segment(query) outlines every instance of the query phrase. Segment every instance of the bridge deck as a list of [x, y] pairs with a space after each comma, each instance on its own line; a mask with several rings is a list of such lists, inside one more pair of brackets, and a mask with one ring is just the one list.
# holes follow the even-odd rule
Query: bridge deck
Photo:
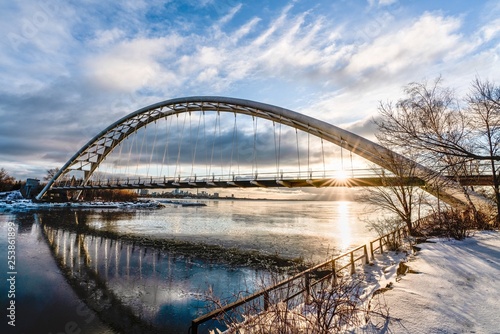
[[[85, 185], [70, 185], [60, 184], [52, 186], [52, 191], [80, 190], [95, 189], [165, 189], [188, 188], [233, 188], [237, 187], [242, 188], [265, 187], [273, 188], [278, 187], [296, 188], [303, 187], [361, 187], [382, 186], [401, 185], [401, 178], [393, 177], [387, 177], [383, 178], [375, 177], [359, 177], [355, 178], [336, 179], [332, 178], [298, 179], [288, 179], [278, 180], [274, 179], [240, 180], [230, 181], [224, 180], [196, 181], [182, 180], [184, 181], [167, 180], [160, 182], [150, 179], [127, 181], [107, 181], [95, 182]], [[460, 184], [469, 186], [473, 185], [480, 186], [487, 186], [492, 184], [491, 176], [474, 176], [472, 177], [461, 177]], [[417, 178], [403, 178], [404, 185], [423, 186], [425, 182]]]

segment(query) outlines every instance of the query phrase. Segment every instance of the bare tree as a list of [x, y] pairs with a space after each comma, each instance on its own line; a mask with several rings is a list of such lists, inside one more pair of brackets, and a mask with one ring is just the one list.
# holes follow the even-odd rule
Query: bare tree
[[416, 163], [412, 161], [408, 161], [402, 162], [401, 159], [393, 158], [388, 162], [395, 173], [389, 174], [383, 170], [375, 168], [372, 169], [380, 180], [381, 186], [376, 186], [366, 187], [362, 197], [360, 199], [362, 202], [370, 204], [376, 208], [395, 215], [398, 219], [393, 219], [392, 217], [374, 220], [369, 220], [368, 225], [382, 235], [397, 228], [400, 222], [406, 224], [410, 234], [414, 233], [412, 224], [414, 211], [421, 202], [422, 193], [419, 189], [419, 185], [423, 185], [422, 181], [415, 177], [415, 171]]
[[[499, 121], [500, 113], [500, 89], [489, 82], [482, 82], [478, 79], [472, 84], [472, 92], [466, 101], [466, 107], [462, 108], [451, 90], [442, 86], [442, 79], [438, 78], [432, 84], [422, 83], [411, 83], [404, 90], [406, 97], [395, 103], [381, 103], [379, 107], [380, 117], [376, 122], [379, 129], [379, 139], [387, 145], [413, 150], [419, 153], [419, 162], [438, 172], [445, 173], [459, 181], [466, 171], [470, 171], [470, 166], [478, 166], [485, 162], [490, 164], [490, 172], [494, 180], [494, 190], [497, 203], [497, 222], [500, 222], [500, 182], [498, 169], [500, 133]], [[463, 191], [472, 209], [476, 210], [469, 196], [471, 188], [463, 185]]]
[[431, 86], [426, 83], [410, 83], [404, 90], [407, 97], [398, 101], [395, 105], [391, 102], [379, 104], [380, 119], [375, 121], [379, 129], [378, 139], [392, 146], [411, 148], [421, 152], [421, 158], [429, 159], [428, 163], [437, 163], [443, 156], [452, 154], [457, 157], [468, 158], [487, 158], [471, 151], [469, 143], [471, 132], [468, 121], [460, 110], [458, 103], [451, 90], [441, 87], [442, 80], [438, 77]]
[[9, 174], [4, 168], [0, 168], [0, 191], [7, 191], [12, 190], [12, 186], [13, 187], [15, 182], [15, 178], [9, 175]]
[[59, 171], [59, 168], [51, 168], [53, 169], [49, 169], [46, 171], [47, 175], [43, 177], [45, 181], [51, 180]]
[[499, 166], [500, 154], [500, 86], [496, 86], [492, 83], [488, 81], [481, 81], [477, 77], [472, 86], [472, 90], [468, 97], [468, 109], [470, 117], [477, 120], [471, 124], [474, 136], [473, 148], [477, 151], [485, 152], [489, 159], [484, 159], [489, 163], [489, 167], [493, 183], [493, 190], [497, 207], [497, 224], [500, 223], [500, 170]]

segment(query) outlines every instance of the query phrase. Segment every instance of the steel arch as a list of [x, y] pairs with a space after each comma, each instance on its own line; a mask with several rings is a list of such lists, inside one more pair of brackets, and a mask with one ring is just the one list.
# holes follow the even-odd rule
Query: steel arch
[[[159, 119], [187, 112], [206, 111], [228, 112], [248, 115], [265, 119], [293, 127], [326, 140], [352, 152], [397, 175], [398, 171], [394, 169], [394, 160], [404, 163], [414, 163], [408, 159], [371, 141], [333, 125], [303, 114], [287, 109], [276, 106], [254, 101], [236, 98], [213, 96], [194, 96], [167, 100], [150, 105], [133, 112], [110, 125], [94, 137], [69, 159], [63, 167], [51, 179], [36, 198], [40, 200], [56, 181], [69, 170], [84, 170], [84, 182], [86, 182], [108, 154], [127, 137], [141, 128]], [[440, 195], [446, 197], [451, 201], [468, 203], [457, 184], [452, 185], [440, 190]], [[439, 178], [432, 170], [417, 164], [416, 176], [428, 181], [430, 175], [434, 176], [434, 183], [438, 184]], [[477, 201], [484, 205], [486, 201], [478, 196]], [[451, 181], [445, 180], [448, 185]]]

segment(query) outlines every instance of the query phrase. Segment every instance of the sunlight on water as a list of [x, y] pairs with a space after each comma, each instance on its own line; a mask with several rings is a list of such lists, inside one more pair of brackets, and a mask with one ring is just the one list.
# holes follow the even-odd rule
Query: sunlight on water
[[339, 247], [343, 253], [345, 251], [351, 246], [352, 240], [352, 233], [351, 226], [349, 220], [349, 208], [350, 202], [342, 201], [337, 202], [338, 217], [337, 224], [340, 231], [341, 239], [340, 237], [341, 243]]
[[278, 255], [290, 258], [299, 257], [316, 262], [324, 260], [328, 256], [358, 246], [373, 237], [360, 219], [366, 212], [363, 206], [351, 201], [288, 201], [254, 200], [221, 200], [217, 201], [205, 201], [206, 207], [185, 207], [168, 203], [164, 209], [152, 211], [136, 211], [125, 214], [117, 213], [104, 219], [101, 214], [91, 213], [85, 219], [86, 223], [96, 229], [124, 234], [141, 235], [157, 238], [164, 238], [211, 244]]

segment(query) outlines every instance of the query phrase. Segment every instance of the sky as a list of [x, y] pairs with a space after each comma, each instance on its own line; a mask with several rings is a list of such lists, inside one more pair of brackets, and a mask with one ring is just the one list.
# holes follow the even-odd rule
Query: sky
[[322, 120], [372, 139], [375, 128], [372, 121], [380, 101], [394, 101], [402, 96], [402, 87], [411, 82], [430, 81], [439, 76], [461, 96], [468, 92], [471, 83], [476, 77], [497, 82], [500, 72], [500, 4], [496, 1], [400, 1], [396, 0], [312, 1], [235, 1], [231, 0], [141, 1], [22, 1], [5, 1], [0, 4], [0, 156], [0, 166], [17, 178], [44, 178], [47, 169], [60, 167], [91, 138], [114, 121], [144, 106], [168, 99], [189, 96], [212, 95], [242, 98], [284, 107]]

